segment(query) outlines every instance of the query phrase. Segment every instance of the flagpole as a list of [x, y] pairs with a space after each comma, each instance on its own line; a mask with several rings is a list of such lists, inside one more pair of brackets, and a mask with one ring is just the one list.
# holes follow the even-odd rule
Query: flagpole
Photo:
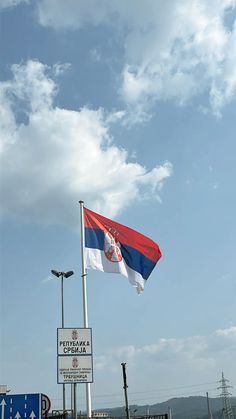
[[[81, 232], [81, 255], [82, 271], [81, 278], [82, 276], [83, 298], [83, 310], [84, 324], [84, 328], [88, 328], [88, 317], [87, 296], [87, 281], [86, 283], [87, 274], [85, 260], [85, 245], [84, 224], [84, 201], [79, 201], [80, 207]], [[86, 383], [86, 393], [87, 413], [87, 417], [90, 418], [92, 417], [91, 402], [91, 394], [90, 383]]]

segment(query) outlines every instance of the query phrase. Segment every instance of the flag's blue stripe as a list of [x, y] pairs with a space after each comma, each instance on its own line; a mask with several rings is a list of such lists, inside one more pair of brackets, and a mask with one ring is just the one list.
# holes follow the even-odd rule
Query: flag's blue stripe
[[149, 259], [144, 255], [137, 250], [129, 246], [121, 244], [121, 251], [126, 263], [130, 268], [139, 273], [140, 273], [143, 278], [143, 279], [147, 280], [149, 276], [154, 268], [156, 264], [156, 263]]
[[[121, 243], [121, 251], [125, 261], [128, 266], [135, 271], [141, 274], [144, 279], [147, 279], [157, 263], [149, 259], [139, 251], [130, 246]], [[85, 247], [90, 248], [102, 250], [104, 249], [104, 234], [103, 230], [91, 228], [85, 228]]]
[[85, 247], [97, 249], [102, 250], [104, 249], [104, 234], [103, 230], [99, 229], [85, 228]]

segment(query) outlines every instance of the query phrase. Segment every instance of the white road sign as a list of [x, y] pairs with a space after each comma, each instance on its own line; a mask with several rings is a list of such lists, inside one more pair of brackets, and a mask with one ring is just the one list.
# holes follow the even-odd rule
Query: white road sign
[[93, 382], [92, 355], [92, 333], [91, 328], [58, 328], [57, 353], [58, 351], [58, 383], [89, 383]]
[[89, 383], [93, 382], [92, 356], [90, 355], [68, 356], [58, 355], [58, 384], [65, 383]]
[[58, 328], [58, 355], [92, 355], [92, 343], [91, 328]]

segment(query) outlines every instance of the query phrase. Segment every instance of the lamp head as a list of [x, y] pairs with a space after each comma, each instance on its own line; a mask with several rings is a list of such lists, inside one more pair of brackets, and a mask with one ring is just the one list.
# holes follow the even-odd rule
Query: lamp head
[[55, 270], [51, 270], [51, 273], [57, 277], [60, 277], [61, 274], [62, 273]]
[[63, 277], [67, 278], [73, 275], [75, 273], [72, 271], [64, 272], [60, 272], [55, 270], [51, 270], [51, 273], [57, 277], [59, 278], [60, 276]]
[[73, 271], [69, 271], [65, 273], [64, 272], [64, 277], [67, 278], [73, 275], [75, 273]]

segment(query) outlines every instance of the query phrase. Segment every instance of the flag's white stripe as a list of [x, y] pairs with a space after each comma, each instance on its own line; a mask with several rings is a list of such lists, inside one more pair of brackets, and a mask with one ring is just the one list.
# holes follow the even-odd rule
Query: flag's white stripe
[[145, 281], [141, 275], [141, 274], [135, 271], [128, 266], [123, 258], [121, 262], [111, 262], [106, 256], [104, 252], [98, 249], [85, 248], [85, 252], [86, 264], [87, 268], [97, 269], [101, 271], [113, 273], [119, 273], [127, 277], [130, 283], [137, 288], [138, 294], [144, 290], [144, 285]]

